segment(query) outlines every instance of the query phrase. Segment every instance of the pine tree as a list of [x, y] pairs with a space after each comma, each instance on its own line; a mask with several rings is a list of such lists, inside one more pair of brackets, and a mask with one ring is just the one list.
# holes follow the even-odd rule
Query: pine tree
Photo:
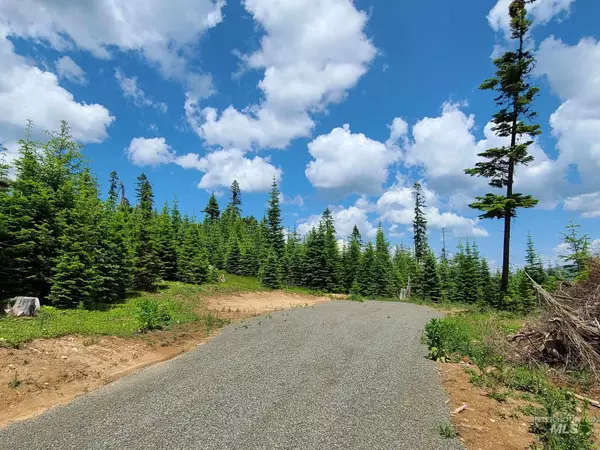
[[121, 210], [125, 212], [127, 215], [131, 210], [131, 205], [126, 195], [125, 186], [123, 182], [121, 180], [120, 185], [120, 191], [121, 195], [120, 206]]
[[245, 232], [245, 237], [241, 251], [241, 256], [242, 274], [246, 276], [256, 276], [258, 273], [260, 257], [261, 247], [260, 231], [258, 223], [254, 217], [252, 216], [243, 219]]
[[210, 264], [219, 269], [224, 269], [226, 265], [226, 256], [225, 251], [227, 247], [223, 237], [222, 230], [219, 222], [209, 218], [203, 223], [202, 230], [205, 246], [207, 251]]
[[362, 244], [361, 235], [356, 225], [354, 225], [350, 239], [348, 248], [344, 256], [344, 286], [347, 292], [351, 291], [352, 286], [356, 280], [360, 267], [361, 248]]
[[392, 266], [389, 251], [389, 244], [385, 237], [381, 223], [379, 223], [376, 236], [375, 254], [375, 258], [373, 270], [373, 282], [376, 288], [376, 295], [380, 297], [386, 298], [391, 295], [392, 281]]
[[160, 264], [160, 276], [163, 280], [172, 281], [177, 280], [177, 264], [176, 241], [173, 226], [173, 222], [169, 212], [168, 204], [165, 202], [161, 211], [156, 220], [157, 224], [157, 253]]
[[325, 264], [324, 268], [325, 272], [325, 280], [324, 290], [328, 292], [337, 292], [341, 290], [342, 286], [342, 266], [336, 236], [333, 217], [328, 207], [322, 214], [322, 223], [324, 227], [323, 243], [324, 247], [324, 252], [323, 257]]
[[542, 261], [540, 257], [537, 253], [535, 249], [532, 237], [530, 233], [528, 233], [527, 241], [526, 260], [525, 270], [528, 275], [537, 283], [541, 285], [545, 283], [547, 278], [545, 270], [544, 270]]
[[393, 261], [395, 281], [398, 290], [407, 288], [409, 280], [414, 276], [416, 261], [410, 249], [404, 245], [396, 246], [396, 250], [394, 254]]
[[75, 307], [79, 305], [89, 306], [98, 298], [97, 290], [102, 282], [99, 278], [97, 259], [98, 245], [101, 239], [99, 224], [101, 219], [102, 209], [98, 196], [96, 183], [90, 175], [88, 170], [79, 176], [76, 187], [74, 208], [62, 212], [59, 220], [65, 232], [59, 239], [60, 248], [53, 272], [50, 294], [49, 298], [56, 307]]
[[322, 221], [318, 229], [314, 228], [310, 230], [306, 237], [305, 244], [305, 248], [303, 266], [303, 285], [314, 290], [325, 290], [328, 282], [327, 271], [327, 265], [325, 259], [324, 227]]
[[450, 301], [453, 288], [454, 281], [452, 275], [450, 263], [446, 251], [443, 251], [438, 266], [438, 272], [440, 280], [440, 286], [442, 294], [442, 299], [445, 301]]
[[97, 295], [100, 302], [111, 303], [123, 300], [130, 289], [132, 284], [132, 260], [128, 243], [128, 238], [124, 212], [117, 209], [116, 205], [107, 201], [100, 224], [101, 236], [99, 246], [99, 250], [96, 254], [98, 275]]
[[273, 177], [272, 187], [269, 200], [269, 205], [266, 214], [268, 230], [268, 243], [275, 253], [278, 260], [284, 256], [285, 243], [281, 218], [280, 197], [280, 193], [276, 179]]
[[281, 288], [281, 280], [280, 265], [276, 254], [274, 250], [270, 250], [268, 254], [264, 268], [261, 268], [261, 272], [260, 281], [262, 286], [271, 289], [277, 289]]
[[239, 243], [237, 239], [230, 240], [230, 246], [227, 258], [227, 272], [231, 274], [238, 275], [243, 275], [242, 262], [242, 257], [240, 248]]
[[210, 276], [209, 263], [206, 250], [202, 244], [201, 233], [199, 225], [188, 220], [184, 219], [181, 226], [183, 239], [178, 254], [178, 278], [184, 282], [194, 284], [201, 284], [210, 281]]
[[420, 262], [427, 254], [428, 249], [427, 236], [427, 221], [423, 210], [425, 207], [425, 201], [423, 191], [421, 186], [418, 182], [413, 185], [413, 194], [415, 201], [415, 216], [413, 221], [414, 251], [416, 259]]
[[160, 273], [160, 264], [157, 253], [156, 237], [154, 232], [153, 197], [152, 188], [145, 174], [142, 173], [137, 179], [136, 191], [137, 195], [137, 204], [135, 208], [133, 222], [133, 232], [134, 240], [133, 245], [134, 261], [134, 287], [139, 290], [152, 291], [156, 290], [158, 280]]
[[286, 257], [286, 262], [284, 283], [288, 286], [302, 286], [302, 254], [298, 234], [296, 228], [292, 232], [288, 233], [288, 238], [286, 244], [286, 249], [285, 253]]
[[589, 235], [580, 235], [580, 224], [574, 224], [572, 220], [565, 228], [568, 230], [567, 233], [561, 233], [563, 242], [567, 247], [570, 252], [568, 255], [560, 255], [559, 257], [566, 262], [564, 268], [571, 278], [575, 278], [584, 276], [587, 264], [591, 258], [590, 251]]
[[2, 270], [6, 277], [4, 282], [0, 281], [0, 289], [10, 294], [30, 294], [44, 299], [49, 294], [54, 268], [60, 249], [60, 238], [65, 233], [64, 224], [61, 218], [73, 209], [75, 201], [75, 185], [82, 168], [80, 147], [74, 140], [66, 123], [62, 121], [59, 133], [48, 133], [49, 139], [44, 145], [30, 138], [32, 125], [29, 121], [26, 131], [26, 138], [19, 141], [20, 147], [20, 156], [15, 163], [17, 178], [11, 186], [10, 194], [5, 200], [6, 222], [3, 257], [7, 265]]
[[205, 222], [213, 223], [218, 221], [220, 217], [220, 210], [218, 202], [214, 193], [212, 193], [210, 197], [206, 207], [201, 211], [205, 213]]
[[487, 260], [485, 258], [481, 257], [479, 262], [480, 294], [479, 293], [480, 301], [484, 304], [492, 307], [496, 306], [496, 298], [495, 298], [497, 289], [493, 281]]
[[428, 299], [434, 302], [439, 302], [442, 298], [441, 284], [437, 269], [437, 265], [435, 257], [432, 251], [429, 249], [423, 262], [423, 285], [422, 289], [424, 298]]
[[360, 295], [367, 297], [375, 297], [377, 294], [377, 287], [375, 283], [374, 270], [375, 272], [375, 259], [376, 257], [374, 248], [372, 242], [368, 242], [362, 255], [361, 260], [361, 264], [357, 279], [360, 291]]
[[502, 138], [510, 138], [509, 145], [492, 148], [478, 155], [487, 161], [477, 163], [474, 168], [464, 170], [470, 176], [482, 176], [490, 179], [490, 187], [507, 189], [505, 195], [490, 193], [478, 198], [470, 207], [484, 212], [479, 218], [488, 219], [504, 219], [504, 236], [501, 292], [507, 292], [510, 267], [510, 246], [511, 224], [518, 208], [532, 208], [539, 202], [531, 196], [513, 192], [515, 170], [518, 165], [526, 165], [532, 162], [534, 158], [528, 154], [528, 148], [533, 142], [532, 137], [541, 134], [540, 126], [534, 123], [526, 124], [523, 119], [530, 121], [537, 116], [530, 106], [539, 89], [528, 82], [536, 62], [533, 51], [526, 46], [531, 21], [527, 19], [526, 0], [513, 0], [509, 7], [511, 38], [517, 41], [517, 50], [509, 50], [493, 61], [497, 68], [495, 77], [485, 80], [479, 89], [494, 90], [498, 93], [496, 104], [501, 108], [493, 117], [493, 131]]
[[230, 205], [232, 209], [239, 218], [242, 212], [241, 207], [241, 191], [238, 183], [235, 179], [231, 186], [231, 190]]
[[477, 302], [479, 298], [480, 272], [479, 265], [480, 267], [480, 261], [476, 245], [471, 243], [467, 239], [465, 247], [465, 256], [462, 261], [461, 276], [463, 280], [462, 284], [464, 291], [464, 300], [469, 303], [473, 303]]

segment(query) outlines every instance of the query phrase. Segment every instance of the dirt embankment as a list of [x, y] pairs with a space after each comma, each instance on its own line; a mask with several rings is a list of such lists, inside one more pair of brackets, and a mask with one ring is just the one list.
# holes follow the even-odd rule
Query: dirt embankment
[[519, 413], [519, 406], [529, 403], [515, 398], [507, 398], [505, 403], [501, 403], [489, 397], [485, 389], [474, 386], [470, 381], [470, 375], [466, 373], [464, 364], [445, 363], [439, 365], [444, 385], [450, 399], [450, 404], [452, 412], [467, 403], [466, 409], [452, 415], [452, 422], [461, 440], [467, 449], [504, 450], [527, 450], [535, 440], [535, 436], [529, 432], [532, 418]]
[[[29, 418], [51, 407], [66, 403], [75, 397], [149, 365], [164, 361], [199, 346], [217, 333], [208, 333], [203, 325], [189, 325], [177, 331], [163, 331], [144, 334], [131, 338], [121, 338], [110, 336], [92, 337], [70, 336], [54, 339], [42, 339], [25, 344], [19, 349], [0, 348], [0, 428], [14, 421]], [[329, 298], [277, 292], [259, 292], [216, 296], [208, 300], [207, 308], [219, 316], [234, 321], [279, 310], [312, 305], [327, 302]]]

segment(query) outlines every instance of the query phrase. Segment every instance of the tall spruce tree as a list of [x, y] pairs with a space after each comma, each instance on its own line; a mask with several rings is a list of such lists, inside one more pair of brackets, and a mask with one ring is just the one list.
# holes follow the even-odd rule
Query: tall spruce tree
[[284, 257], [285, 243], [281, 216], [280, 197], [280, 193], [277, 181], [273, 178], [272, 183], [272, 187], [270, 192], [269, 205], [266, 212], [267, 225], [268, 229], [268, 244], [273, 250], [278, 260]]
[[231, 240], [230, 239], [229, 250], [227, 257], [227, 272], [231, 274], [238, 275], [243, 275], [242, 256], [239, 243], [237, 238], [235, 238]]
[[275, 252], [273, 249], [270, 249], [264, 266], [261, 270], [260, 281], [262, 286], [271, 289], [277, 289], [281, 288], [281, 268]]
[[292, 232], [288, 232], [288, 236], [286, 244], [285, 256], [286, 262], [284, 283], [288, 286], [302, 286], [302, 257], [301, 246], [297, 230], [295, 228]]
[[377, 294], [377, 288], [374, 275], [376, 254], [372, 242], [369, 241], [365, 247], [364, 251], [361, 258], [361, 263], [360, 270], [357, 277], [357, 281], [359, 289], [359, 293], [363, 296], [368, 297], [375, 297]]
[[422, 289], [424, 297], [434, 302], [439, 302], [442, 298], [441, 284], [438, 272], [436, 259], [432, 251], [429, 249], [423, 262], [423, 283]]
[[98, 262], [99, 243], [101, 242], [100, 227], [102, 208], [98, 196], [96, 183], [87, 170], [77, 177], [74, 200], [74, 208], [63, 210], [58, 220], [65, 232], [59, 239], [59, 251], [53, 271], [50, 294], [49, 298], [55, 306], [61, 307], [90, 306], [98, 297], [97, 293], [102, 281], [99, 277]]
[[333, 217], [328, 207], [322, 214], [322, 222], [324, 226], [324, 234], [323, 238], [324, 252], [323, 259], [325, 263], [325, 276], [326, 280], [324, 290], [331, 292], [337, 292], [341, 290], [342, 286], [342, 268], [339, 250], [336, 237]]
[[168, 204], [165, 202], [160, 214], [156, 218], [157, 248], [157, 254], [160, 265], [160, 276], [163, 280], [172, 281], [177, 280], [177, 258], [175, 233], [173, 229], [173, 221], [170, 215]]
[[218, 202], [213, 191], [210, 197], [206, 207], [202, 211], [205, 215], [205, 222], [211, 222], [213, 223], [218, 221], [220, 217], [220, 210]]
[[362, 240], [360, 232], [357, 226], [354, 225], [347, 250], [344, 256], [344, 286], [346, 291], [349, 292], [353, 284], [357, 279], [357, 275], [360, 269], [360, 263]]
[[111, 171], [109, 178], [109, 187], [108, 196], [107, 200], [111, 207], [116, 207], [118, 201], [119, 195], [119, 181], [118, 175], [116, 171]]
[[510, 270], [510, 248], [511, 222], [518, 208], [532, 208], [539, 202], [531, 196], [513, 192], [515, 170], [518, 165], [527, 165], [535, 159], [528, 152], [528, 148], [533, 142], [533, 137], [541, 133], [540, 125], [533, 123], [525, 123], [525, 119], [531, 122], [537, 115], [531, 108], [531, 104], [539, 89], [531, 84], [529, 80], [535, 65], [534, 53], [527, 45], [528, 34], [531, 22], [527, 17], [526, 0], [513, 0], [509, 6], [511, 38], [516, 41], [516, 50], [509, 50], [493, 61], [497, 69], [495, 76], [484, 81], [479, 89], [496, 91], [498, 95], [495, 100], [500, 109], [492, 118], [494, 125], [492, 129], [499, 137], [510, 139], [507, 145], [491, 148], [478, 155], [486, 161], [476, 163], [475, 167], [464, 170], [469, 175], [489, 178], [492, 187], [506, 190], [504, 195], [488, 193], [469, 206], [484, 212], [480, 217], [486, 219], [504, 219], [504, 234], [502, 276], [500, 290], [507, 293]]
[[178, 253], [178, 261], [177, 265], [178, 271], [178, 278], [184, 282], [194, 284], [201, 284], [210, 281], [210, 275], [209, 264], [206, 249], [202, 242], [200, 225], [193, 222], [188, 218], [184, 218], [181, 228], [183, 237], [182, 244]]
[[423, 191], [420, 183], [415, 183], [412, 190], [415, 201], [414, 218], [413, 222], [414, 252], [415, 256], [418, 261], [422, 261], [427, 254], [428, 249], [427, 236], [427, 220], [424, 212], [425, 202]]
[[530, 233], [528, 233], [527, 240], [526, 256], [525, 260], [526, 260], [525, 270], [528, 275], [537, 283], [541, 285], [545, 283], [546, 279], [546, 273], [543, 267], [542, 261], [540, 257], [537, 253], [534, 246], [533, 239]]
[[135, 208], [133, 222], [133, 232], [134, 240], [133, 244], [134, 262], [134, 285], [136, 289], [148, 291], [155, 291], [160, 273], [160, 263], [157, 253], [156, 236], [154, 226], [153, 204], [154, 198], [152, 188], [144, 172], [137, 179], [136, 191], [137, 197], [137, 204]]
[[317, 290], [325, 290], [328, 282], [328, 273], [325, 252], [325, 229], [322, 220], [318, 228], [312, 228], [307, 234], [305, 242], [305, 248], [303, 266], [303, 286]]
[[377, 229], [375, 249], [375, 258], [373, 272], [373, 282], [376, 287], [376, 295], [380, 297], [386, 298], [391, 296], [392, 280], [392, 267], [389, 249], [389, 244], [384, 235], [382, 224], [380, 222]]
[[240, 217], [242, 212], [241, 205], [242, 204], [241, 199], [241, 192], [239, 184], [236, 179], [232, 182], [231, 189], [230, 206], [237, 216]]

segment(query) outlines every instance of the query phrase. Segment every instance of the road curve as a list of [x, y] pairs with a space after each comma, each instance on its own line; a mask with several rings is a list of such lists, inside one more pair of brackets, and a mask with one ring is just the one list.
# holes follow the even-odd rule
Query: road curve
[[333, 301], [322, 305], [280, 312], [230, 325], [207, 344], [167, 362], [153, 366], [76, 399], [68, 405], [57, 407], [34, 419], [8, 426], [0, 431], [0, 449], [251, 449], [444, 449], [461, 448], [457, 441], [441, 438], [438, 425], [449, 421], [449, 411], [434, 363], [425, 358], [426, 352], [420, 341], [422, 326], [437, 314], [428, 308], [402, 303]]

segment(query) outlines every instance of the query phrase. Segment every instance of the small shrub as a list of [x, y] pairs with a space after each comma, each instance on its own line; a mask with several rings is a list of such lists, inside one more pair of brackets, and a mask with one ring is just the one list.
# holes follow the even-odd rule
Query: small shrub
[[365, 298], [361, 295], [357, 293], [352, 293], [348, 298], [348, 300], [354, 301], [361, 302], [361, 303], [365, 301]]
[[19, 380], [18, 379], [16, 374], [15, 374], [13, 379], [8, 383], [8, 387], [11, 389], [15, 389], [20, 386], [22, 382]]
[[441, 424], [439, 427], [439, 434], [445, 439], [451, 439], [456, 437], [457, 433], [454, 427], [450, 424]]
[[139, 332], [154, 330], [163, 328], [171, 319], [171, 314], [168, 305], [165, 303], [160, 303], [154, 300], [144, 299], [138, 302], [134, 311], [134, 316], [138, 324]]
[[469, 343], [467, 338], [457, 324], [447, 318], [445, 319], [433, 318], [425, 325], [425, 340], [429, 350], [429, 357], [434, 360], [446, 361], [452, 353], [460, 353], [460, 349]]

